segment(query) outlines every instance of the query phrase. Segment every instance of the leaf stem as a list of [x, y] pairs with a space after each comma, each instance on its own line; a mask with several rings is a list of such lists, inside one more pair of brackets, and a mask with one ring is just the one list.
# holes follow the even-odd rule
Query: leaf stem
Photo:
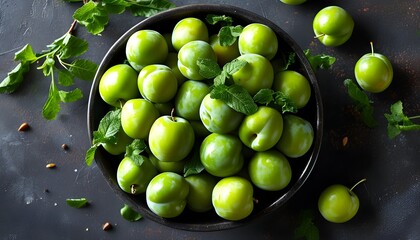
[[412, 119], [419, 119], [420, 117], [420, 115], [415, 116], [409, 117], [410, 121]]
[[[72, 33], [75, 28], [77, 24], [77, 20], [73, 20], [73, 21], [70, 27], [67, 32], [68, 34], [72, 34]], [[85, 0], [84, 3], [85, 5]]]

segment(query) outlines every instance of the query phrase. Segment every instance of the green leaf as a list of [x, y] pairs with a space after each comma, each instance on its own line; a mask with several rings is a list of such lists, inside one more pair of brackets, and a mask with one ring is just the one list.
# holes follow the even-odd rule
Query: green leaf
[[213, 88], [210, 93], [210, 97], [215, 99], [219, 99], [226, 103], [230, 107], [236, 111], [243, 113], [246, 115], [250, 115], [254, 113], [258, 110], [258, 107], [253, 100], [253, 99], [246, 89], [239, 85], [234, 84], [230, 86], [222, 85], [218, 85]]
[[60, 50], [59, 58], [62, 59], [67, 59], [67, 58], [80, 56], [88, 50], [88, 42], [80, 38], [78, 38], [68, 33], [64, 37], [62, 46]]
[[108, 23], [109, 19], [107, 11], [99, 6], [93, 1], [91, 0], [85, 4], [74, 12], [73, 17], [80, 24], [86, 27], [87, 30], [94, 35], [96, 35], [100, 34]]
[[93, 133], [98, 135], [93, 139], [94, 143], [98, 142], [98, 140], [102, 140], [99, 142], [106, 143], [115, 143], [116, 141], [116, 136], [121, 127], [121, 109], [117, 109], [115, 110], [109, 111], [101, 120], [98, 127], [98, 130]]
[[148, 1], [140, 1], [132, 2], [132, 4], [130, 7], [126, 8], [135, 16], [149, 17], [154, 15], [162, 11], [167, 10], [171, 8], [174, 8], [176, 6], [174, 4], [167, 0], [152, 0]]
[[143, 163], [144, 161], [144, 157], [141, 155], [140, 154], [146, 150], [147, 146], [144, 140], [140, 139], [135, 139], [131, 144], [126, 147], [126, 150], [125, 157], [130, 157], [139, 168]]
[[193, 153], [184, 166], [184, 177], [188, 177], [188, 176], [201, 173], [204, 169], [204, 167], [200, 159], [200, 155], [199, 146], [195, 148], [194, 147]]
[[52, 53], [62, 47], [64, 39], [66, 38], [67, 34], [64, 35], [54, 40], [51, 44], [47, 45], [47, 49], [43, 50], [41, 53], [41, 54], [45, 54]]
[[275, 91], [271, 89], [261, 89], [253, 98], [256, 103], [261, 104], [268, 105], [272, 103], [281, 107], [282, 109], [282, 113], [290, 112], [292, 113], [296, 113], [297, 111], [297, 107], [289, 97], [283, 93], [279, 91]]
[[83, 0], [63, 0], [66, 2], [83, 2]]
[[127, 9], [125, 8], [130, 6], [130, 3], [124, 0], [102, 0], [100, 3], [102, 8], [106, 10], [108, 13], [115, 14], [120, 14], [124, 12]]
[[60, 110], [60, 99], [59, 92], [55, 85], [53, 77], [52, 79], [49, 90], [49, 94], [47, 99], [43, 107], [42, 113], [44, 118], [48, 120], [52, 120], [55, 119], [57, 114]]
[[76, 77], [83, 80], [92, 80], [95, 76], [98, 65], [88, 60], [82, 59], [75, 59], [70, 65], [69, 72], [75, 76]]
[[219, 38], [219, 42], [221, 46], [232, 46], [236, 41], [243, 29], [243, 27], [239, 25], [237, 26], [224, 26], [220, 29], [218, 34]]
[[234, 22], [233, 21], [232, 17], [224, 15], [208, 14], [205, 19], [209, 24], [214, 25], [218, 23], [221, 23], [223, 25], [230, 25]]
[[411, 119], [418, 118], [420, 118], [420, 116], [410, 117], [406, 116], [406, 115], [403, 110], [403, 103], [400, 101], [395, 102], [397, 103], [392, 104], [390, 108], [391, 114], [385, 113], [384, 115], [386, 118], [388, 122], [387, 129], [387, 133], [389, 138], [392, 139], [399, 135], [402, 131], [409, 131], [420, 130], [420, 125], [412, 122]]
[[120, 212], [121, 216], [126, 220], [132, 222], [137, 221], [143, 218], [142, 217], [142, 216], [137, 212], [130, 208], [129, 206], [125, 204], [121, 209]]
[[324, 54], [313, 55], [311, 54], [309, 49], [308, 49], [304, 51], [305, 55], [309, 61], [311, 65], [314, 70], [323, 69], [329, 69], [335, 63], [336, 59], [335, 57]]
[[65, 103], [70, 102], [74, 102], [82, 98], [83, 96], [83, 94], [81, 90], [77, 88], [71, 91], [65, 91], [61, 90], [59, 91], [59, 95], [60, 101]]
[[38, 59], [31, 46], [32, 45], [26, 44], [22, 49], [15, 53], [15, 57], [14, 60], [16, 61], [20, 61], [23, 63], [36, 61]]
[[356, 107], [360, 113], [363, 121], [367, 126], [371, 128], [377, 125], [377, 124], [373, 116], [373, 110], [372, 101], [370, 101], [367, 95], [350, 79], [346, 79], [344, 82], [345, 87], [347, 88], [348, 94], [356, 105]]
[[224, 70], [229, 76], [235, 73], [248, 64], [246, 61], [237, 59], [234, 59], [234, 60], [230, 62], [225, 64], [223, 68], [223, 72]]
[[22, 84], [23, 80], [23, 75], [27, 72], [29, 71], [29, 63], [19, 63], [13, 70], [9, 72], [7, 77], [0, 83], [0, 93], [5, 93], [9, 94], [12, 93], [17, 90], [18, 87]]
[[320, 238], [319, 234], [319, 230], [316, 226], [313, 221], [314, 217], [314, 213], [312, 211], [308, 210], [304, 210], [300, 215], [300, 224], [295, 230], [293, 239], [298, 239], [315, 240], [319, 240]]
[[219, 66], [217, 62], [217, 61], [211, 59], [203, 58], [199, 58], [196, 63], [199, 68], [199, 74], [203, 77], [207, 79], [209, 79], [214, 78], [220, 74], [222, 70]]
[[291, 112], [291, 113], [295, 113], [297, 112], [297, 108], [294, 102], [285, 94], [279, 91], [278, 91], [274, 93], [274, 104], [275, 104], [282, 107], [282, 113]]
[[66, 202], [68, 206], [75, 208], [81, 208], [87, 206], [88, 202], [89, 201], [85, 198], [80, 198], [76, 199], [66, 199]]
[[262, 89], [257, 92], [254, 96], [253, 99], [256, 103], [264, 105], [268, 105], [268, 104], [273, 102], [274, 100], [274, 95], [275, 91], [267, 88], [268, 89]]
[[92, 146], [87, 150], [85, 158], [85, 162], [89, 167], [93, 162], [95, 153], [98, 147], [104, 144], [110, 143], [111, 144], [115, 144], [117, 140], [117, 135], [121, 128], [121, 109], [117, 109], [108, 112], [100, 121], [99, 125], [97, 130], [93, 132]]
[[58, 73], [58, 83], [62, 86], [70, 86], [74, 84], [74, 78], [72, 74], [68, 71], [66, 70], [62, 70], [56, 69], [56, 70]]

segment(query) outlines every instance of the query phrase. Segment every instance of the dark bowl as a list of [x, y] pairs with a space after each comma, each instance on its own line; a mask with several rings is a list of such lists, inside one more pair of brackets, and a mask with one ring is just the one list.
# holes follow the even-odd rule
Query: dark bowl
[[194, 231], [215, 231], [239, 227], [257, 218], [263, 217], [275, 211], [291, 198], [302, 186], [310, 174], [316, 162], [321, 144], [323, 125], [323, 111], [320, 92], [315, 75], [309, 63], [302, 50], [298, 45], [287, 33], [274, 23], [256, 14], [240, 8], [227, 5], [219, 5], [199, 4], [179, 7], [160, 13], [144, 20], [137, 24], [120, 37], [109, 50], [102, 61], [97, 72], [90, 92], [87, 117], [89, 137], [92, 140], [94, 130], [96, 130], [102, 117], [109, 111], [109, 107], [100, 97], [98, 88], [101, 77], [108, 68], [125, 60], [125, 46], [128, 39], [134, 32], [143, 29], [153, 29], [164, 32], [172, 29], [178, 20], [187, 17], [197, 17], [203, 19], [209, 13], [232, 16], [236, 24], [244, 26], [249, 23], [256, 22], [262, 23], [270, 27], [276, 32], [279, 42], [279, 50], [296, 53], [296, 61], [292, 68], [303, 74], [311, 83], [312, 96], [308, 104], [303, 109], [299, 110], [298, 115], [310, 121], [314, 129], [315, 136], [313, 144], [308, 153], [298, 159], [289, 160], [294, 174], [288, 187], [280, 191], [271, 192], [255, 189], [254, 196], [258, 201], [251, 215], [240, 221], [229, 221], [221, 218], [213, 211], [205, 213], [195, 213], [187, 209], [178, 217], [167, 219], [159, 217], [149, 210], [144, 195], [135, 196], [122, 192], [117, 183], [116, 176], [118, 161], [101, 148], [97, 150], [95, 160], [110, 187], [121, 199], [144, 217], [173, 228]]

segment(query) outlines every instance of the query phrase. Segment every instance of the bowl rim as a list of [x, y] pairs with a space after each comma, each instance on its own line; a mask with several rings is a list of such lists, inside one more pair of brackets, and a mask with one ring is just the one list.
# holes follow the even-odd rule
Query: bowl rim
[[151, 24], [156, 21], [178, 14], [189, 12], [195, 14], [209, 12], [216, 12], [228, 15], [229, 14], [245, 16], [244, 19], [252, 19], [253, 22], [260, 22], [266, 24], [276, 32], [281, 34], [282, 40], [286, 42], [295, 53], [310, 81], [313, 90], [312, 93], [315, 99], [316, 111], [316, 116], [315, 137], [313, 141], [313, 147], [308, 161], [297, 179], [287, 192], [271, 204], [259, 212], [240, 221], [225, 221], [209, 225], [185, 223], [180, 223], [159, 217], [149, 210], [138, 208], [136, 202], [112, 183], [110, 174], [105, 169], [103, 163], [95, 158], [96, 163], [100, 169], [102, 174], [105, 178], [107, 183], [122, 200], [139, 213], [146, 218], [163, 225], [177, 229], [192, 231], [215, 231], [231, 229], [241, 226], [261, 216], [271, 214], [290, 199], [305, 183], [312, 171], [318, 158], [321, 146], [323, 135], [323, 106], [320, 89], [314, 72], [309, 62], [301, 48], [289, 34], [276, 24], [267, 18], [258, 14], [239, 7], [226, 4], [188, 4], [163, 11], [151, 17], [146, 18], [137, 23], [124, 33], [108, 50], [101, 61], [93, 81], [89, 94], [87, 114], [87, 126], [89, 139], [92, 145], [93, 133], [96, 129], [93, 113], [94, 100], [99, 93], [98, 87], [101, 76], [111, 62], [113, 56], [117, 51], [120, 45], [126, 42], [133, 33]]

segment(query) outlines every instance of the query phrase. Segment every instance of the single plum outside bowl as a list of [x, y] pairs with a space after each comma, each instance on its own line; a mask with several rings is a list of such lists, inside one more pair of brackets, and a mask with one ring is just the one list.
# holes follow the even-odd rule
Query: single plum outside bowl
[[203, 20], [209, 14], [226, 15], [233, 18], [235, 25], [239, 24], [243, 26], [253, 22], [264, 23], [276, 32], [279, 43], [279, 51], [296, 53], [296, 61], [292, 69], [301, 73], [309, 80], [311, 87], [311, 97], [307, 105], [296, 113], [310, 122], [314, 130], [314, 139], [311, 149], [302, 157], [295, 159], [289, 159], [292, 169], [292, 179], [288, 186], [283, 190], [271, 192], [254, 189], [254, 198], [258, 199], [258, 203], [254, 205], [254, 209], [250, 216], [240, 221], [229, 221], [217, 216], [214, 210], [204, 213], [195, 213], [187, 209], [178, 217], [165, 219], [158, 216], [149, 209], [146, 203], [145, 194], [133, 195], [124, 192], [119, 188], [116, 178], [118, 163], [124, 156], [113, 156], [109, 154], [101, 147], [96, 151], [95, 161], [110, 187], [126, 203], [145, 218], [173, 228], [191, 231], [215, 231], [236, 228], [252, 221], [257, 218], [263, 217], [277, 210], [297, 192], [308, 178], [316, 162], [322, 141], [323, 119], [323, 111], [320, 91], [313, 71], [301, 48], [287, 33], [274, 23], [252, 12], [237, 7], [226, 5], [197, 4], [178, 7], [159, 13], [140, 22], [131, 28], [116, 41], [105, 55], [98, 69], [90, 92], [87, 117], [88, 131], [91, 141], [93, 137], [93, 131], [97, 130], [100, 120], [111, 109], [101, 98], [99, 92], [99, 81], [106, 70], [110, 67], [125, 61], [125, 46], [128, 39], [134, 32], [143, 29], [152, 29], [162, 32], [170, 31], [179, 20], [188, 17], [196, 17]]

